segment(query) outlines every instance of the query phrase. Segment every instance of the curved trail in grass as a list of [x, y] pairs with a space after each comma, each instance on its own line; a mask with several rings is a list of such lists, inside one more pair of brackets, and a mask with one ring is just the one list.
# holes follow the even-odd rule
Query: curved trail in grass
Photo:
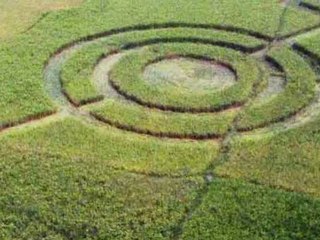
[[[67, 94], [62, 89], [60, 78], [60, 73], [63, 65], [72, 54], [80, 50], [85, 46], [100, 41], [109, 35], [105, 33], [95, 34], [98, 38], [89, 37], [85, 38], [88, 40], [78, 43], [79, 40], [67, 45], [59, 50], [56, 55], [53, 56], [48, 63], [45, 70], [46, 87], [52, 99], [59, 103], [64, 111], [75, 113], [77, 108], [71, 104]], [[294, 127], [304, 123], [312, 112], [311, 116], [315, 116], [313, 109], [317, 109], [318, 101], [317, 99], [308, 107], [298, 112], [303, 112], [303, 114], [296, 114], [279, 123], [271, 124], [268, 126], [254, 131], [255, 134], [267, 133], [273, 131], [274, 127], [279, 130], [280, 129], [286, 130], [286, 129]], [[270, 78], [269, 79], [267, 88], [257, 94], [257, 98], [255, 100], [263, 102], [275, 96], [283, 91], [285, 83], [282, 77], [275, 76]], [[133, 100], [107, 84], [109, 78], [105, 77], [100, 79], [96, 85], [105, 98], [109, 95], [129, 101]], [[101, 60], [107, 66], [104, 66], [98, 63], [96, 68], [100, 69], [100, 75], [104, 75], [107, 76], [108, 72], [111, 70], [113, 65], [123, 57], [124, 53], [119, 53], [107, 57]], [[130, 128], [130, 127], [119, 124], [110, 124], [122, 129], [144, 134], [145, 132]], [[142, 47], [140, 43], [138, 47], [134, 44], [130, 44], [125, 47], [129, 49], [127, 51], [135, 51], [130, 49], [136, 49]], [[266, 52], [257, 55], [257, 62], [260, 59], [264, 59]], [[123, 33], [123, 30], [111, 30], [110, 33]], [[279, 45], [279, 41], [275, 42], [271, 42], [270, 46], [275, 45]], [[86, 114], [90, 119], [92, 121], [94, 117], [90, 114]], [[146, 30], [146, 27], [142, 27], [137, 30], [139, 31]], [[128, 27], [132, 32], [135, 27]], [[83, 116], [87, 113], [83, 111], [81, 115]], [[170, 137], [170, 135], [165, 135], [162, 137]], [[260, 48], [255, 51], [261, 52]], [[162, 135], [156, 135], [157, 138]], [[287, 40], [282, 40], [280, 41], [284, 42]], [[162, 27], [166, 25], [165, 24], [160, 26]], [[107, 122], [112, 123], [109, 121], [104, 121]], [[198, 137], [201, 139], [204, 137]], [[213, 138], [209, 136], [208, 138]]]
[[[265, 37], [250, 31], [230, 27], [212, 26], [197, 24], [171, 23], [166, 23], [157, 25], [139, 26], [128, 27], [121, 29], [116, 29], [86, 37], [79, 39], [60, 48], [49, 60], [45, 68], [45, 84], [50, 96], [60, 107], [59, 113], [63, 113], [70, 112], [74, 115], [77, 110], [70, 102], [62, 90], [61, 83], [57, 76], [61, 70], [62, 65], [67, 61], [69, 55], [79, 50], [84, 46], [93, 42], [96, 42], [110, 34], [118, 34], [127, 31], [142, 31], [148, 29], [154, 29], [154, 27], [164, 28], [181, 27], [181, 26], [195, 28], [199, 27], [216, 29], [220, 29], [227, 32], [238, 31], [243, 34], [247, 34], [267, 40]], [[308, 117], [309, 109], [318, 109], [318, 99], [315, 100], [310, 107], [303, 110], [303, 114], [292, 117], [282, 123], [275, 124], [277, 129], [285, 129], [298, 126], [299, 121], [302, 125]], [[263, 92], [258, 95], [263, 97], [266, 96], [275, 95], [272, 89], [272, 80], [275, 84], [274, 78], [268, 83], [268, 88], [264, 94]], [[9, 127], [14, 129], [14, 126], [24, 124], [25, 122], [34, 121], [41, 121], [41, 117], [39, 120], [35, 117], [34, 119], [24, 121]], [[259, 134], [268, 132], [272, 127], [268, 126], [255, 132]], [[292, 36], [281, 39], [280, 42], [292, 42]], [[307, 29], [302, 33], [299, 33], [296, 37], [302, 35], [308, 34], [311, 30]], [[279, 86], [274, 89], [276, 92], [280, 92], [281, 85], [279, 82]], [[265, 52], [262, 53], [258, 58], [263, 58]], [[255, 52], [261, 52], [261, 48], [255, 50]], [[89, 117], [90, 121], [93, 120], [92, 116]], [[81, 115], [86, 115], [83, 111]], [[315, 115], [313, 111], [311, 116]], [[103, 87], [102, 83], [99, 87]], [[279, 45], [279, 42], [275, 43]]]
[[[100, 119], [95, 115], [89, 113], [78, 107], [73, 104], [68, 95], [63, 89], [60, 77], [61, 71], [63, 66], [74, 53], [81, 50], [85, 46], [102, 41], [109, 36], [94, 39], [88, 37], [86, 41], [81, 42], [75, 41], [75, 43], [68, 44], [64, 47], [58, 50], [56, 54], [51, 57], [45, 68], [44, 75], [46, 88], [50, 96], [60, 107], [60, 112], [65, 113], [78, 114], [75, 112], [80, 111], [80, 116], [88, 118], [90, 122], [108, 123], [113, 126], [121, 129], [138, 133], [150, 135], [156, 137], [203, 140], [210, 139], [215, 139], [219, 137], [215, 134], [195, 135], [184, 135], [173, 133], [163, 133], [159, 134], [130, 127], [109, 121], [105, 119]], [[105, 98], [114, 97], [125, 101], [129, 101], [133, 100], [115, 90], [108, 82], [108, 73], [112, 68], [112, 66], [122, 58], [124, 54], [154, 43], [161, 42], [179, 42], [183, 40], [183, 42], [194, 41], [194, 39], [169, 39], [160, 39], [156, 42], [153, 40], [137, 43], [139, 44], [131, 43], [127, 44], [123, 47], [124, 53], [112, 54], [100, 60], [95, 67], [94, 76], [96, 86], [99, 91]], [[231, 43], [213, 42], [214, 45], [223, 46], [243, 50], [242, 46]], [[261, 49], [262, 45], [253, 50], [255, 51]], [[161, 29], [167, 25], [160, 25]], [[142, 31], [138, 27], [135, 31]], [[113, 30], [117, 34], [121, 31]], [[97, 34], [98, 37], [106, 34]], [[203, 42], [206, 44], [212, 44], [209, 42]], [[253, 51], [249, 48], [247, 48], [248, 51]], [[181, 27], [180, 23], [177, 27]], [[235, 108], [239, 106], [231, 106]], [[91, 106], [94, 103], [90, 103]], [[166, 26], [169, 28], [170, 25]], [[196, 41], [201, 41], [201, 39]]]

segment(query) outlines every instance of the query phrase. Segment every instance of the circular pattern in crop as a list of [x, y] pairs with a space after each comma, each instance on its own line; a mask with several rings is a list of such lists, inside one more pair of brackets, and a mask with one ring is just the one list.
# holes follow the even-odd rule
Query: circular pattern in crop
[[271, 42], [256, 33], [234, 28], [225, 28], [221, 26], [195, 25], [183, 23], [136, 26], [116, 29], [83, 38], [61, 47], [49, 60], [45, 70], [45, 78], [52, 97], [59, 102], [62, 107], [123, 130], [159, 137], [197, 139], [223, 138], [232, 128], [238, 131], [247, 131], [267, 126], [290, 118], [310, 104], [316, 95], [316, 76], [311, 67], [299, 53], [289, 46], [285, 45], [265, 51]]

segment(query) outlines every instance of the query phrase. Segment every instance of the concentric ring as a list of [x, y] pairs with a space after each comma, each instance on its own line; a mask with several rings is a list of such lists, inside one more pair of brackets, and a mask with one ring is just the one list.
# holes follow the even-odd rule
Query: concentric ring
[[[180, 112], [212, 112], [227, 108], [231, 106], [239, 106], [243, 104], [251, 93], [255, 83], [259, 81], [259, 70], [256, 63], [244, 55], [234, 50], [203, 44], [202, 45], [191, 43], [165, 43], [167, 44], [154, 45], [142, 51], [130, 53], [121, 59], [110, 72], [110, 81], [113, 87], [124, 96], [142, 105], [155, 108]], [[216, 62], [232, 70], [237, 78], [237, 83], [230, 87], [221, 91], [215, 91], [195, 92], [193, 89], [189, 90], [174, 88], [170, 86], [165, 89], [162, 85], [160, 88], [145, 81], [142, 75], [143, 71], [147, 65], [170, 57], [186, 57]]]
[[[103, 33], [96, 34], [68, 44], [59, 50], [48, 62], [46, 73], [53, 73], [51, 78], [46, 77], [47, 81], [55, 82], [55, 85], [60, 84], [60, 99], [67, 97], [68, 101], [62, 100], [61, 103], [71, 102], [76, 109], [84, 104], [102, 101], [98, 104], [90, 105], [82, 109], [99, 121], [109, 124], [123, 130], [160, 137], [202, 139], [222, 137], [234, 126], [239, 130], [250, 130], [268, 125], [282, 120], [293, 115], [307, 105], [313, 99], [315, 78], [309, 66], [305, 62], [302, 66], [310, 75], [309, 81], [303, 82], [301, 76], [295, 73], [288, 62], [287, 56], [294, 64], [304, 61], [286, 46], [268, 53], [268, 60], [272, 59], [278, 65], [278, 69], [283, 69], [280, 75], [286, 79], [283, 89], [275, 94], [269, 93], [273, 88], [266, 89], [267, 84], [278, 79], [268, 77], [275, 70], [265, 66], [264, 62], [248, 54], [264, 48], [266, 38], [247, 31], [234, 32], [234, 28], [213, 27], [204, 25], [172, 24], [155, 25], [131, 27], [113, 30]], [[200, 59], [221, 64], [232, 70], [237, 78], [236, 83], [222, 90], [194, 91], [187, 89], [180, 90], [161, 84], [157, 86], [145, 80], [143, 74], [146, 67], [158, 61], [178, 57]], [[285, 106], [285, 98], [293, 99], [302, 93], [307, 94], [308, 98], [294, 100], [290, 106]], [[94, 77], [96, 70], [100, 69], [99, 78]], [[58, 88], [53, 96], [57, 99]], [[240, 108], [244, 109], [239, 115]]]

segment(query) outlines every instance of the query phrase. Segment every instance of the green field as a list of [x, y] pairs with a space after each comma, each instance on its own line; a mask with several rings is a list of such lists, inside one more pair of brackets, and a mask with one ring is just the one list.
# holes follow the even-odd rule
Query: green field
[[0, 239], [9, 240], [147, 239], [262, 240], [320, 240], [320, 2], [316, 0], [295, 1], [263, 0], [180, 0], [140, 0], [132, 1], [118, 0], [0, 1]]

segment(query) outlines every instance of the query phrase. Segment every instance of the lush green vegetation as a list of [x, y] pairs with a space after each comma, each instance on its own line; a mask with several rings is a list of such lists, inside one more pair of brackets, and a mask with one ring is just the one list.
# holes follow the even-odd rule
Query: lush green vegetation
[[[50, 141], [55, 138], [71, 140], [70, 136], [64, 136], [60, 132], [50, 131], [50, 127], [62, 132], [62, 122], [57, 122], [41, 129], [24, 131], [19, 134], [11, 134], [1, 137], [0, 162], [1, 175], [0, 222], [0, 239], [137, 239], [168, 239], [173, 229], [188, 208], [196, 196], [196, 192], [201, 188], [203, 180], [199, 177], [191, 178], [179, 178], [175, 179], [167, 178], [150, 177], [122, 171], [113, 170], [108, 163], [108, 160], [81, 152], [76, 153], [76, 146], [72, 146], [71, 142], [50, 147], [51, 143], [46, 141], [49, 135], [56, 135]], [[120, 156], [112, 156], [111, 148], [105, 151], [105, 146], [112, 146], [106, 142], [96, 149], [107, 158], [120, 160]], [[81, 132], [81, 125], [67, 119], [65, 127], [71, 132], [70, 126], [78, 127]], [[137, 151], [136, 155], [131, 151], [131, 159], [144, 157]], [[79, 139], [77, 150], [86, 145], [83, 140]], [[157, 158], [156, 153], [161, 154], [154, 145], [154, 157]], [[153, 157], [149, 153], [148, 160], [152, 162]], [[37, 140], [30, 141], [30, 134]], [[169, 144], [167, 149], [162, 149], [169, 154]], [[119, 152], [128, 156], [128, 152]], [[85, 140], [90, 142], [90, 136]], [[123, 144], [130, 143], [124, 140]], [[136, 140], [133, 145], [137, 146]], [[92, 131], [87, 132], [93, 135]], [[68, 145], [68, 150], [64, 148]], [[91, 147], [90, 151], [94, 151]]]
[[[10, 135], [4, 138], [8, 140], [8, 145], [12, 144], [17, 146], [18, 156], [19, 154], [19, 146], [32, 150], [41, 151], [50, 154], [50, 152], [59, 152], [66, 157], [75, 159], [83, 157], [91, 161], [99, 160], [114, 168], [152, 174], [177, 176], [182, 175], [191, 175], [198, 174], [205, 170], [215, 159], [218, 152], [218, 142], [214, 141], [198, 141], [164, 140], [131, 133], [127, 133], [108, 126], [102, 127], [85, 124], [73, 118], [69, 118], [51, 124]], [[5, 148], [5, 143], [0, 144]]]
[[[87, 0], [76, 8], [46, 13], [47, 9], [57, 9], [63, 1], [44, 1], [35, 8], [36, 0], [25, 11], [30, 18], [22, 28], [10, 21], [1, 24], [12, 30], [9, 40], [0, 40], [0, 239], [56, 239], [63, 240], [86, 239], [320, 239], [320, 159], [320, 108], [319, 67], [320, 45], [318, 40], [319, 30], [309, 31], [319, 25], [320, 15], [299, 5], [276, 0], [204, 0], [200, 1], [146, 0], [125, 1], [121, 0]], [[189, 61], [182, 70], [174, 66], [173, 61]], [[4, 11], [14, 19], [16, 15], [0, 0], [0, 8], [6, 6]], [[275, 71], [277, 66], [265, 60], [268, 55], [284, 69]], [[170, 71], [161, 68], [159, 63], [171, 65]]]
[[104, 119], [105, 121], [118, 126], [140, 132], [150, 133], [154, 135], [180, 137], [191, 137], [198, 138], [196, 137], [204, 138], [213, 136], [222, 136], [229, 130], [238, 110], [230, 110], [219, 113], [203, 113], [199, 114], [187, 113], [179, 113], [167, 111], [163, 111], [154, 109], [146, 109], [138, 105], [120, 101], [108, 100], [101, 106], [94, 107], [96, 108], [90, 111], [100, 119]]
[[197, 42], [211, 44], [219, 43], [234, 44], [243, 48], [248, 51], [252, 51], [266, 44], [266, 42], [262, 39], [258, 39], [252, 36], [248, 35], [241, 34], [236, 32], [228, 32], [221, 30], [217, 26], [213, 25], [200, 25], [196, 27], [192, 23], [182, 24], [176, 24], [176, 26], [172, 23], [165, 27], [156, 28], [143, 31], [131, 31], [119, 34], [109, 36], [103, 43], [115, 45], [122, 48], [131, 43], [142, 43], [155, 41], [156, 42], [162, 40], [163, 42], [171, 40], [169, 39], [185, 40], [190, 39], [190, 42]]
[[315, 239], [319, 238], [320, 232], [319, 218], [320, 200], [314, 200], [306, 196], [272, 189], [242, 182], [216, 179], [210, 188], [202, 203], [195, 212], [191, 219], [185, 226], [183, 237], [182, 239], [245, 239], [255, 240], [272, 239], [294, 239], [298, 240], [311, 239]]
[[278, 121], [296, 113], [308, 104], [315, 97], [315, 85], [317, 77], [307, 62], [299, 55], [288, 48], [282, 47], [281, 49], [275, 48], [268, 54], [273, 58], [282, 66], [286, 74], [286, 79], [287, 83], [284, 91], [265, 103], [261, 103], [255, 104], [254, 102], [244, 109], [238, 121], [238, 129], [242, 129], [246, 130], [264, 126], [269, 123]]
[[287, 189], [299, 192], [306, 192], [320, 197], [320, 187], [319, 146], [320, 142], [319, 125], [319, 118], [315, 121], [297, 129], [292, 129], [284, 133], [276, 133], [262, 138], [258, 136], [248, 136], [233, 139], [230, 151], [227, 157], [228, 161], [224, 165], [220, 166], [216, 169], [216, 173], [221, 176], [246, 179], [252, 182], [257, 182]]
[[320, 44], [318, 40], [320, 36], [320, 32], [318, 31], [317, 31], [314, 33], [309, 35], [309, 36], [302, 38], [298, 38], [297, 43], [300, 47], [301, 46], [309, 52], [314, 55], [317, 60], [318, 58], [318, 62], [320, 58]]
[[[54, 106], [45, 93], [43, 85], [43, 66], [51, 54], [63, 45], [78, 38], [110, 29], [142, 24], [170, 22], [179, 22], [229, 25], [252, 30], [268, 36], [274, 35], [277, 30], [279, 18], [283, 10], [283, 6], [276, 0], [266, 1], [258, 0], [251, 2], [243, 0], [235, 3], [228, 0], [218, 1], [207, 0], [199, 2], [178, 3], [170, 0], [160, 1], [153, 0], [145, 4], [145, 0], [140, 0], [130, 3], [123, 1], [109, 0], [107, 4], [101, 5], [101, 1], [89, 0], [78, 8], [66, 11], [51, 13], [27, 33], [9, 42], [2, 42], [0, 46], [0, 66], [0, 80], [2, 85], [0, 89], [0, 120], [1, 124], [25, 119], [31, 116], [38, 115], [44, 112], [54, 110]], [[286, 14], [282, 34], [286, 34], [316, 24], [318, 20], [318, 16], [300, 10], [294, 7], [290, 7]], [[234, 15], [235, 9], [242, 9], [241, 14]]]
[[221, 31], [197, 28], [177, 27], [178, 28], [159, 29], [144, 31], [133, 31], [105, 37], [92, 42], [89, 46], [84, 46], [71, 56], [63, 66], [61, 73], [61, 77], [62, 87], [74, 104], [79, 105], [102, 98], [100, 96], [93, 83], [92, 75], [95, 67], [101, 57], [110, 55], [112, 52], [119, 51], [124, 48], [131, 46], [150, 43], [158, 41], [171, 41], [175, 39], [180, 40], [188, 40], [191, 42], [198, 42], [217, 44], [230, 44], [230, 46], [241, 48], [241, 49], [251, 51], [263, 47], [264, 42], [252, 37], [235, 33], [228, 33]]
[[61, 81], [62, 87], [65, 92], [75, 105], [79, 105], [103, 98], [103, 96], [98, 93], [93, 83], [92, 77], [94, 69], [99, 59], [105, 54], [109, 51], [105, 47], [93, 45], [91, 45], [84, 51], [80, 51], [74, 54], [69, 60], [65, 65], [64, 63], [61, 73]]
[[[145, 105], [156, 106], [166, 109], [183, 109], [187, 110], [191, 109], [220, 109], [226, 106], [239, 105], [244, 103], [252, 91], [253, 87], [257, 82], [262, 80], [255, 62], [232, 50], [219, 47], [186, 43], [176, 43], [174, 44], [163, 44], [150, 47], [144, 51], [135, 53], [135, 52], [123, 57], [114, 67], [111, 71], [110, 76], [110, 81], [123, 93], [141, 103]], [[145, 81], [140, 72], [150, 63], [175, 56], [186, 57], [201, 58], [212, 61], [220, 62], [223, 64], [230, 64], [232, 69], [236, 70], [237, 80], [237, 84], [223, 90], [217, 91], [209, 88], [204, 91], [199, 91], [195, 92], [194, 89], [182, 89], [177, 86], [173, 86], [165, 83], [157, 85], [152, 82]]]

